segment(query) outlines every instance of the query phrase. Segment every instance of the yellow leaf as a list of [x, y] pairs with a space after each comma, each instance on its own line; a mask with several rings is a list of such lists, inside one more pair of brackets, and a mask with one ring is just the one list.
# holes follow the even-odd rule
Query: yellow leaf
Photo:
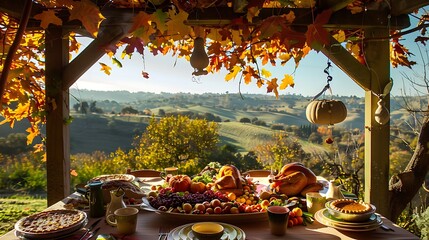
[[38, 129], [36, 128], [31, 127], [27, 128], [26, 132], [30, 133], [27, 136], [27, 144], [30, 145], [33, 141], [36, 136], [40, 133]]
[[62, 20], [55, 15], [55, 10], [50, 9], [50, 10], [43, 11], [43, 12], [34, 16], [34, 19], [40, 20], [41, 21], [40, 26], [45, 29], [47, 29], [50, 23], [51, 24], [58, 25], [62, 25]]
[[264, 68], [262, 68], [261, 73], [262, 76], [266, 78], [268, 78], [272, 75], [270, 71], [269, 71]]
[[338, 33], [333, 35], [333, 38], [337, 40], [339, 43], [340, 41], [340, 43], [345, 41], [345, 32], [343, 30], [339, 30]]
[[26, 116], [27, 116], [27, 112], [31, 111], [30, 110], [30, 102], [26, 102], [25, 104], [19, 103], [18, 106], [14, 112], [15, 115], [17, 120], [21, 120], [22, 119]]
[[170, 10], [168, 14], [170, 19], [166, 24], [167, 25], [168, 33], [167, 35], [171, 35], [174, 40], [179, 40], [190, 33], [190, 26], [184, 24], [185, 20], [187, 20], [189, 14], [184, 11], [180, 11], [177, 15], [175, 10]]
[[107, 65], [103, 63], [99, 63], [101, 66], [101, 71], [104, 71], [105, 74], [110, 75], [111, 67], [110, 67]]
[[236, 75], [240, 72], [241, 68], [241, 67], [237, 65], [233, 67], [232, 71], [225, 76], [225, 80], [227, 81], [231, 81], [230, 80], [236, 77]]
[[286, 62], [290, 60], [291, 56], [291, 54], [287, 53], [280, 55], [279, 58], [282, 62]]
[[105, 19], [97, 5], [96, 5], [89, 0], [83, 0], [78, 2], [77, 1], [72, 3], [74, 3], [74, 7], [70, 10], [70, 20], [75, 20], [75, 19], [80, 21], [88, 32], [95, 37], [97, 36], [99, 27], [101, 22]]
[[280, 90], [284, 90], [285, 89], [289, 86], [294, 87], [294, 80], [292, 76], [288, 74], [285, 74], [280, 85]]

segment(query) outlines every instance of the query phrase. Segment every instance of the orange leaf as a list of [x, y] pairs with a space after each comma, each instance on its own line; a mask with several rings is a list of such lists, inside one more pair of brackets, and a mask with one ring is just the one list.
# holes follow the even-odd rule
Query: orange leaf
[[50, 9], [50, 10], [43, 11], [43, 12], [34, 16], [34, 19], [41, 20], [40, 26], [45, 29], [47, 29], [49, 25], [49, 24], [60, 25], [58, 26], [62, 25], [62, 20], [55, 15], [55, 10]]
[[97, 36], [99, 27], [101, 22], [105, 19], [97, 5], [96, 5], [89, 0], [83, 0], [79, 2], [74, 2], [74, 6], [70, 11], [70, 20], [75, 20], [75, 19], [80, 21], [88, 32], [95, 37]]
[[150, 36], [156, 32], [156, 30], [152, 27], [151, 22], [151, 15], [143, 11], [141, 11], [134, 17], [133, 22], [133, 24], [129, 31], [134, 37], [138, 37], [142, 40], [144, 44], [146, 44], [150, 42]]
[[294, 87], [294, 80], [292, 76], [288, 74], [285, 74], [280, 85], [280, 90], [284, 90], [285, 89], [289, 86]]
[[328, 46], [330, 42], [329, 39], [330, 35], [328, 31], [322, 26], [328, 22], [332, 13], [332, 9], [329, 9], [322, 12], [318, 15], [317, 16], [313, 24], [310, 24], [306, 33], [307, 45], [316, 50], [320, 50], [320, 49], [324, 44], [324, 46]]
[[277, 99], [278, 97], [278, 89], [277, 78], [273, 78], [271, 81], [267, 81], [267, 93], [274, 92], [274, 93]]
[[105, 74], [110, 75], [111, 67], [110, 67], [107, 65], [103, 63], [99, 63], [101, 66], [101, 71], [104, 71]]

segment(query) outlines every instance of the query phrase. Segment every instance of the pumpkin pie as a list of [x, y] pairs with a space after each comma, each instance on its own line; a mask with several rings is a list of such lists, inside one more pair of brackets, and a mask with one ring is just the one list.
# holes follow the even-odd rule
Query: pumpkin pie
[[371, 205], [367, 203], [361, 202], [356, 201], [351, 199], [338, 199], [336, 200], [335, 200], [330, 203], [330, 207], [335, 210], [343, 213], [354, 214], [361, 214], [370, 212], [372, 209]]

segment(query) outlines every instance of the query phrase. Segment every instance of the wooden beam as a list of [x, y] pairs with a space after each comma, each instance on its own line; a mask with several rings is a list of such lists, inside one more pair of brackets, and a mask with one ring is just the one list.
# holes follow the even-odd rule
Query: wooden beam
[[[384, 11], [367, 11], [362, 13], [352, 14], [346, 9], [342, 9], [333, 13], [328, 23], [323, 26], [327, 28], [338, 29], [361, 29], [379, 27], [388, 27], [392, 30], [397, 30], [406, 28], [410, 26], [410, 23], [408, 15], [402, 15], [391, 17], [389, 22], [388, 12]], [[233, 19], [241, 17], [242, 15], [233, 12], [232, 8], [224, 7], [218, 7], [216, 8], [209, 8], [192, 12], [189, 16], [185, 24], [195, 26], [200, 25], [204, 26], [219, 27], [225, 26], [231, 23]], [[291, 26], [301, 26], [306, 27], [314, 22], [315, 14], [317, 14], [313, 9], [297, 8], [284, 8], [280, 9], [276, 8], [264, 8], [260, 10], [259, 15], [252, 20], [255, 24], [271, 16], [276, 15], [286, 14], [293, 10], [295, 15], [295, 19]]]
[[408, 14], [412, 13], [416, 10], [429, 5], [429, 1], [427, 0], [393, 0], [395, 1], [390, 1], [391, 7], [391, 12], [392, 16], [396, 16], [404, 14]]
[[117, 42], [128, 34], [128, 27], [131, 25], [110, 25], [109, 23], [109, 27], [105, 27], [101, 28], [97, 38], [92, 41], [86, 48], [67, 65], [64, 67], [63, 74], [63, 90], [66, 90], [72, 86], [78, 79], [106, 53], [105, 49], [110, 45], [116, 44]]
[[[62, 85], [63, 67], [68, 63], [69, 55], [69, 51], [68, 33], [64, 33], [61, 27], [50, 27], [46, 32], [46, 45], [45, 56], [46, 64], [45, 70], [47, 112], [46, 127], [46, 147], [47, 161], [46, 165], [47, 169], [47, 193], [48, 205], [51, 205], [71, 194], [70, 189], [70, 142], [69, 129], [64, 120], [69, 118], [69, 97], [68, 92], [63, 90]], [[55, 106], [51, 103], [55, 100]]]
[[[372, 93], [381, 94], [385, 86], [390, 80], [390, 47], [389, 40], [385, 38], [390, 35], [388, 29], [369, 29], [365, 31], [365, 38], [378, 38], [387, 40], [371, 41], [366, 42], [364, 46], [364, 55], [371, 73], [370, 80], [370, 89], [365, 92], [365, 185], [365, 201], [374, 204], [377, 208], [377, 212], [385, 216], [389, 216], [389, 205], [388, 201], [389, 191], [389, 153], [390, 131], [390, 123], [383, 125], [378, 124], [375, 120], [375, 112], [378, 106], [377, 103], [380, 99]], [[387, 95], [384, 99], [388, 110], [390, 107], [390, 95]]]
[[[8, 0], [6, 1], [0, 1], [0, 12], [3, 12], [14, 18], [19, 19], [21, 18], [22, 10], [26, 0]], [[30, 16], [33, 16], [43, 11], [43, 7], [37, 3], [33, 2], [33, 4]]]
[[370, 90], [371, 88], [370, 77], [371, 79], [371, 74], [367, 67], [363, 65], [352, 56], [345, 48], [341, 46], [341, 44], [332, 37], [330, 37], [330, 46], [324, 46], [320, 51], [326, 56], [354, 81], [364, 90]]

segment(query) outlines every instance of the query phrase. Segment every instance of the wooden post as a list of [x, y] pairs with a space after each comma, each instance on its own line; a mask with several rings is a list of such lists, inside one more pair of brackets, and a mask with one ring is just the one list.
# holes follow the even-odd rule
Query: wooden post
[[[386, 85], [390, 80], [390, 46], [388, 37], [389, 33], [388, 29], [366, 29], [365, 34], [364, 53], [368, 68], [371, 74], [370, 85], [371, 90], [365, 91], [365, 201], [370, 202], [376, 206], [379, 213], [386, 216], [389, 215], [388, 191], [389, 179], [389, 150], [390, 124], [380, 125], [374, 120], [375, 112], [379, 98], [372, 93], [380, 94]], [[390, 94], [385, 99], [387, 109], [390, 109]]]
[[68, 33], [64, 33], [62, 27], [50, 27], [46, 32], [46, 50], [45, 54], [46, 58], [46, 101], [47, 109], [46, 131], [47, 177], [47, 197], [49, 206], [71, 194], [70, 189], [70, 144], [69, 129], [64, 120], [69, 118], [69, 95], [67, 91], [62, 90], [62, 75], [63, 67], [69, 62], [69, 53], [68, 48], [69, 44], [68, 37]]

